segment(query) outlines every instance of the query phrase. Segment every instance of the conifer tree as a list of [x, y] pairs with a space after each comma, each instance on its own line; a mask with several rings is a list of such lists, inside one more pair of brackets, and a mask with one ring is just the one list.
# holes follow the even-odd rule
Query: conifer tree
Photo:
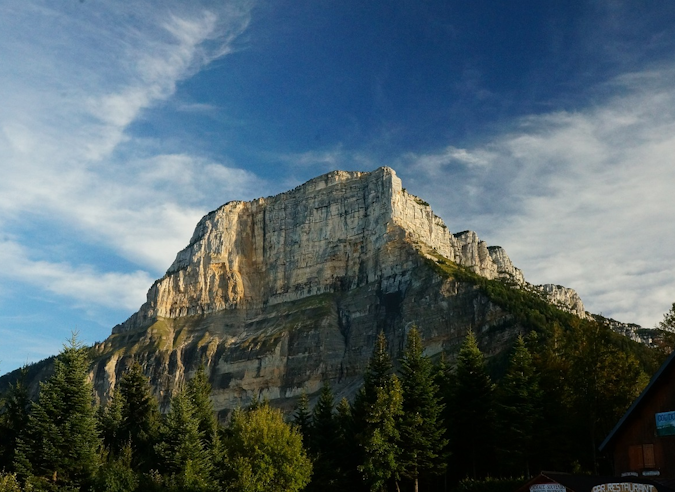
[[312, 438], [310, 444], [310, 448], [318, 454], [324, 454], [333, 448], [337, 437], [337, 424], [334, 409], [334, 397], [330, 385], [326, 382], [322, 387], [319, 399], [314, 407], [312, 414]]
[[303, 390], [296, 406], [293, 418], [293, 422], [299, 430], [303, 438], [303, 441], [307, 447], [309, 447], [312, 423], [312, 415], [309, 408], [309, 398], [306, 392]]
[[135, 468], [146, 473], [155, 467], [156, 457], [154, 446], [159, 437], [161, 425], [158, 403], [152, 394], [148, 379], [144, 375], [140, 364], [134, 363], [122, 377], [119, 386], [119, 392], [122, 403], [122, 419], [119, 434], [120, 448], [130, 442], [132, 449], [132, 462]]
[[408, 334], [405, 352], [401, 360], [401, 380], [403, 392], [403, 414], [400, 421], [401, 453], [400, 463], [402, 475], [414, 481], [416, 492], [419, 488], [419, 476], [424, 473], [441, 474], [444, 470], [445, 464], [443, 454], [447, 442], [444, 438], [445, 429], [441, 417], [443, 405], [438, 394], [439, 390], [434, 380], [434, 368], [429, 358], [423, 355], [423, 348], [420, 334], [416, 327], [412, 327]]
[[119, 391], [115, 391], [107, 404], [99, 406], [97, 413], [97, 417], [103, 443], [109, 453], [116, 455], [123, 447], [124, 443], [120, 436], [123, 417], [122, 411], [123, 407], [123, 402]]
[[343, 397], [338, 404], [336, 410], [336, 419], [338, 434], [338, 439], [336, 447], [336, 453], [337, 468], [342, 479], [341, 482], [343, 485], [342, 490], [357, 490], [359, 485], [360, 480], [357, 467], [361, 464], [359, 459], [360, 455], [358, 442], [356, 438], [353, 415], [351, 407], [347, 399]]
[[364, 375], [364, 384], [357, 395], [353, 409], [354, 425], [356, 439], [360, 446], [361, 456], [361, 464], [358, 468], [371, 491], [384, 490], [387, 483], [393, 481], [398, 488], [400, 466], [399, 459], [400, 453], [399, 442], [400, 436], [397, 425], [402, 412], [402, 391], [400, 382], [396, 375], [392, 374], [393, 366], [387, 350], [387, 342], [383, 332], [380, 332]]
[[200, 420], [189, 396], [185, 392], [177, 393], [172, 399], [170, 410], [166, 417], [166, 424], [161, 442], [155, 446], [157, 454], [161, 458], [162, 468], [170, 476], [169, 480], [177, 489], [197, 492], [214, 490], [215, 486], [213, 479], [213, 466], [212, 457], [207, 448], [203, 433], [200, 428]]
[[569, 371], [566, 379], [571, 409], [578, 421], [580, 430], [585, 427], [586, 433], [585, 440], [587, 444], [583, 450], [590, 463], [590, 470], [597, 474], [597, 448], [602, 439], [608, 433], [648, 381], [634, 356], [619, 349], [610, 342], [613, 334], [608, 326], [595, 322], [579, 322], [573, 325], [566, 338], [566, 356], [569, 361]]
[[89, 362], [86, 350], [74, 335], [54, 362], [54, 374], [45, 382], [40, 384], [40, 393], [38, 402], [33, 404], [30, 412], [26, 434], [18, 440], [16, 459], [17, 470], [24, 477], [34, 476], [33, 482], [46, 484], [51, 487], [71, 486], [76, 487], [88, 484], [93, 478], [99, 464], [98, 453], [102, 444], [98, 435], [93, 402], [93, 390], [88, 378], [88, 370]]
[[28, 410], [30, 403], [26, 381], [26, 368], [21, 371], [19, 378], [14, 384], [10, 384], [9, 388], [0, 400], [0, 470], [12, 470], [16, 446], [17, 438], [26, 431], [28, 420]]
[[451, 428], [451, 448], [455, 470], [459, 477], [468, 476], [472, 478], [481, 478], [491, 471], [494, 459], [494, 388], [486, 369], [484, 359], [473, 333], [469, 332], [459, 351], [455, 373], [452, 379], [449, 428]]
[[399, 379], [393, 373], [384, 382], [382, 386], [374, 389], [373, 404], [366, 409], [365, 423], [366, 428], [360, 439], [364, 454], [364, 462], [359, 468], [365, 481], [373, 492], [386, 490], [387, 483], [394, 481], [397, 490], [401, 466], [399, 461], [401, 452], [399, 445], [400, 441], [400, 435], [397, 424], [402, 414], [403, 395]]
[[541, 431], [543, 412], [539, 379], [534, 367], [532, 357], [522, 336], [518, 336], [507, 371], [499, 386], [498, 397], [499, 429], [501, 462], [506, 465], [505, 471], [514, 476], [530, 476], [531, 466], [541, 448], [538, 444], [537, 437]]
[[312, 486], [313, 490], [334, 490], [338, 488], [340, 475], [337, 464], [338, 458], [337, 454], [339, 445], [337, 420], [334, 410], [334, 397], [330, 386], [326, 381], [322, 388], [319, 399], [312, 412], [312, 425], [309, 446], [315, 460]]
[[206, 374], [204, 365], [200, 365], [194, 377], [188, 382], [186, 392], [194, 410], [194, 415], [198, 422], [200, 431], [209, 449], [217, 448], [218, 434], [218, 423], [211, 399], [212, 386], [209, 382]]

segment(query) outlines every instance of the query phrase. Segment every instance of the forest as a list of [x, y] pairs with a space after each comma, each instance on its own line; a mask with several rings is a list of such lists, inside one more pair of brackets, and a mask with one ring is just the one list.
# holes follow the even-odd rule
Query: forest
[[[384, 332], [379, 334], [360, 389], [353, 401], [336, 401], [327, 382], [312, 407], [307, 393], [301, 396], [293, 414], [285, 415], [262, 400], [231, 412], [224, 423], [218, 422], [210, 399], [211, 389], [204, 367], [171, 399], [169, 411], [163, 415], [140, 365], [134, 364], [118, 383], [114, 395], [105, 406], [96, 406], [88, 372], [88, 350], [73, 337], [56, 359], [52, 376], [40, 384], [38, 400], [30, 401], [25, 380], [18, 380], [0, 399], [0, 491], [242, 491], [394, 491], [415, 490], [472, 492], [512, 490], [528, 477], [544, 469], [578, 473], [601, 473], [609, 470], [606, 458], [597, 454], [598, 445], [642, 389], [669, 349], [649, 349], [627, 344], [603, 323], [571, 317], [565, 325], [553, 321], [549, 328], [517, 337], [503, 369], [488, 365], [473, 333], [468, 333], [452, 365], [442, 357], [434, 362], [424, 353], [420, 332], [415, 326], [408, 330], [405, 349], [398, 359], [392, 359]], [[662, 328], [672, 327], [675, 304], [662, 323]]]

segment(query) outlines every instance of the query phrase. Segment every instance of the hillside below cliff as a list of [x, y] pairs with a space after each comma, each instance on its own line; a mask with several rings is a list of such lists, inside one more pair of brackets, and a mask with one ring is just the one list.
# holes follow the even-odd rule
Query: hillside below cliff
[[314, 393], [327, 379], [338, 396], [352, 396], [359, 385], [378, 332], [385, 332], [393, 358], [397, 358], [411, 325], [419, 326], [428, 355], [444, 353], [451, 359], [468, 331], [474, 330], [487, 356], [501, 355], [517, 334], [527, 331], [537, 319], [525, 317], [504, 299], [518, 295], [537, 313], [551, 309], [565, 316], [589, 317], [578, 295], [571, 289], [555, 285], [532, 286], [502, 248], [485, 244], [472, 230], [453, 234], [425, 201], [407, 192], [393, 170], [384, 166], [370, 173], [335, 171], [313, 179], [288, 192], [247, 202], [230, 202], [201, 218], [187, 247], [180, 251], [164, 276], [151, 285], [145, 303], [128, 320], [114, 327], [110, 337], [92, 348], [92, 375], [99, 398], [106, 401], [122, 373], [135, 361], [141, 364], [163, 403], [204, 363], [212, 385], [215, 409], [225, 411], [263, 397], [281, 405], [291, 402], [303, 391]]

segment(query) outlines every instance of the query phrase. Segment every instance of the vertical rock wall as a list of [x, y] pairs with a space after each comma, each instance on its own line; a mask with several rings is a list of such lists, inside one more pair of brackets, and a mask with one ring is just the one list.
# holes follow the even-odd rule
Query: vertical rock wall
[[491, 255], [486, 245], [472, 231], [453, 236], [440, 218], [435, 215], [427, 203], [405, 191], [393, 169], [382, 167], [370, 173], [336, 171], [313, 179], [289, 192], [248, 202], [231, 202], [205, 216], [198, 224], [189, 245], [179, 253], [164, 277], [155, 282], [139, 312], [122, 325], [115, 328], [115, 332], [137, 328], [158, 317], [169, 318], [197, 315], [229, 309], [251, 309], [357, 287], [383, 278], [384, 288], [391, 284], [391, 277], [404, 274], [405, 269], [400, 256], [392, 253], [404, 240], [415, 245], [428, 245], [442, 255], [488, 278], [506, 275], [522, 280], [522, 276], [502, 250], [499, 255]]

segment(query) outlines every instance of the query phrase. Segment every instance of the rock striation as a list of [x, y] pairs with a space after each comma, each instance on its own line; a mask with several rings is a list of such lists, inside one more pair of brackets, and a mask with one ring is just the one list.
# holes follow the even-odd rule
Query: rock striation
[[263, 396], [283, 406], [304, 391], [315, 392], [325, 379], [331, 382], [338, 396], [351, 396], [359, 385], [378, 332], [384, 331], [394, 358], [402, 348], [407, 330], [415, 323], [421, 329], [428, 354], [453, 353], [469, 330], [476, 331], [486, 354], [498, 354], [521, 329], [508, 312], [493, 303], [476, 285], [440, 275], [433, 266], [436, 261], [459, 265], [486, 279], [500, 279], [513, 287], [537, 292], [559, 307], [581, 316], [586, 313], [576, 292], [557, 286], [530, 286], [502, 248], [488, 245], [471, 230], [453, 234], [425, 201], [407, 192], [392, 169], [383, 167], [369, 173], [336, 171], [320, 176], [288, 192], [247, 202], [230, 202], [201, 218], [187, 247], [180, 251], [164, 276], [152, 285], [140, 310], [114, 329], [110, 338], [94, 347], [95, 361], [91, 374], [100, 397], [106, 399], [122, 372], [135, 360], [142, 364], [163, 402], [204, 362], [214, 388], [213, 398], [216, 409], [224, 411]]
[[286, 193], [249, 202], [230, 202], [202, 218], [196, 228], [188, 246], [180, 252], [164, 276], [151, 287], [146, 302], [136, 314], [112, 331], [118, 333], [135, 329], [155, 318], [177, 318], [234, 309], [254, 309], [332, 292], [348, 290], [379, 280], [384, 292], [396, 291], [407, 280], [398, 255], [385, 254], [392, 244], [403, 241], [415, 246], [426, 245], [445, 257], [487, 278], [508, 277], [520, 284], [524, 282], [522, 274], [499, 246], [490, 248], [471, 231], [452, 235], [441, 218], [435, 215], [427, 203], [405, 191], [393, 169], [383, 167], [371, 173], [335, 171], [316, 178]]

